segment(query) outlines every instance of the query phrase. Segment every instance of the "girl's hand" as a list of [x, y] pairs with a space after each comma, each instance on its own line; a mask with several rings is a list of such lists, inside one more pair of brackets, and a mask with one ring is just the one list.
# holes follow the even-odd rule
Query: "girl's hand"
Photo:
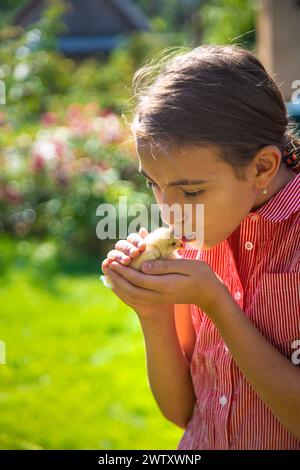
[[106, 259], [102, 263], [101, 268], [104, 273], [103, 269], [107, 268], [112, 261], [117, 261], [127, 266], [130, 263], [131, 259], [137, 257], [141, 251], [144, 251], [146, 247], [145, 237], [148, 235], [148, 231], [143, 227], [139, 229], [139, 233], [130, 233], [126, 240], [119, 240], [115, 245], [115, 249], [109, 251]]
[[[108, 252], [107, 257], [102, 263], [101, 269], [104, 275], [109, 277], [111, 281], [111, 270], [107, 269], [112, 262], [122, 265], [128, 265], [132, 259], [138, 256], [140, 252], [144, 251], [146, 247], [145, 237], [148, 235], [148, 232], [143, 226], [138, 233], [130, 233], [126, 240], [119, 240], [115, 245], [115, 249]], [[119, 292], [119, 290], [114, 287], [111, 289], [126, 303], [134, 309], [139, 316], [146, 318], [161, 313], [163, 314], [166, 310], [166, 305], [160, 305], [143, 303], [142, 305], [137, 302], [131, 302]]]
[[[220, 299], [224, 296], [225, 290], [229, 296], [230, 294], [220, 279], [208, 264], [200, 260], [177, 259], [175, 260], [159, 260], [143, 263], [142, 268], [148, 275], [138, 271], [127, 266], [123, 266], [116, 262], [110, 263], [106, 273], [112, 281], [114, 286], [113, 291], [126, 303], [136, 310], [136, 306], [147, 307], [146, 312], [152, 307], [152, 312], [155, 311], [155, 307], [172, 304], [194, 304], [198, 306], [209, 315], [215, 311], [219, 306]], [[145, 263], [153, 267], [149, 270], [145, 271]]]

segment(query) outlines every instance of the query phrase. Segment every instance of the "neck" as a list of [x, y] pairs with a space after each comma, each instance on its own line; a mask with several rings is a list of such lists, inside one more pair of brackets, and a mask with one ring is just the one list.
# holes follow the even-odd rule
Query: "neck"
[[260, 191], [256, 198], [255, 203], [251, 210], [253, 211], [257, 209], [264, 204], [269, 200], [279, 191], [290, 182], [293, 178], [297, 176], [297, 174], [291, 170], [283, 166], [280, 166], [275, 176], [270, 183], [267, 188], [267, 194], [264, 194]]

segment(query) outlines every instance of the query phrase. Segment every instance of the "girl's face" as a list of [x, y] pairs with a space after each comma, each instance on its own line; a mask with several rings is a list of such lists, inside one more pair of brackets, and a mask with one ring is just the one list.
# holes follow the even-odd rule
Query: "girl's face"
[[163, 222], [174, 227], [175, 232], [188, 235], [183, 227], [184, 217], [183, 204], [191, 204], [192, 210], [192, 219], [191, 224], [193, 232], [196, 232], [196, 204], [203, 204], [204, 210], [204, 231], [203, 238], [204, 242], [199, 245], [199, 239], [189, 243], [194, 247], [208, 249], [214, 247], [229, 236], [239, 225], [242, 220], [249, 212], [254, 205], [259, 190], [254, 183], [255, 168], [251, 163], [245, 170], [245, 181], [238, 180], [231, 165], [221, 160], [217, 148], [213, 147], [193, 146], [186, 146], [179, 149], [166, 152], [158, 151], [152, 152], [149, 146], [142, 146], [137, 144], [137, 152], [139, 157], [140, 171], [145, 176], [147, 181], [152, 188], [158, 205], [166, 204], [170, 206], [175, 203], [179, 204], [182, 209], [182, 217], [177, 221], [171, 211], [168, 221], [164, 216], [164, 211], [161, 212]]

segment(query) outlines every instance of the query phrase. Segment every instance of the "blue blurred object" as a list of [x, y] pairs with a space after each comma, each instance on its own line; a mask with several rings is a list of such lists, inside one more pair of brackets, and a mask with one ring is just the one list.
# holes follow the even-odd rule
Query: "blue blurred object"
[[290, 101], [286, 103], [287, 113], [288, 111], [288, 116], [293, 118], [298, 125], [297, 132], [300, 136], [300, 131], [299, 127], [300, 123], [300, 101], [296, 102], [294, 102]]
[[62, 51], [66, 55], [89, 55], [100, 51], [105, 52], [109, 52], [113, 49], [115, 49], [124, 45], [126, 41], [125, 35], [102, 35], [97, 36], [92, 36], [88, 37], [84, 36], [59, 36], [58, 41], [59, 50]]
[[[59, 51], [67, 56], [75, 57], [76, 58], [91, 56], [97, 53], [108, 53], [114, 49], [123, 45], [124, 41], [137, 31], [151, 31], [151, 25], [141, 9], [131, 0], [67, 0], [68, 7], [63, 15], [63, 22], [65, 26], [65, 30], [58, 34], [58, 43]], [[43, 16], [46, 5], [45, 0], [27, 0], [17, 14], [15, 18], [15, 24], [27, 29], [39, 21]]]

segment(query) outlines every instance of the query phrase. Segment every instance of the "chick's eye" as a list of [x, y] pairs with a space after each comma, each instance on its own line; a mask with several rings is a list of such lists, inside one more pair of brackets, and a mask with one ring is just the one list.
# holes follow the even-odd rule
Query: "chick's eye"
[[194, 192], [189, 192], [183, 191], [184, 195], [188, 198], [189, 197], [196, 197], [203, 193], [205, 191], [203, 190], [199, 190]]

